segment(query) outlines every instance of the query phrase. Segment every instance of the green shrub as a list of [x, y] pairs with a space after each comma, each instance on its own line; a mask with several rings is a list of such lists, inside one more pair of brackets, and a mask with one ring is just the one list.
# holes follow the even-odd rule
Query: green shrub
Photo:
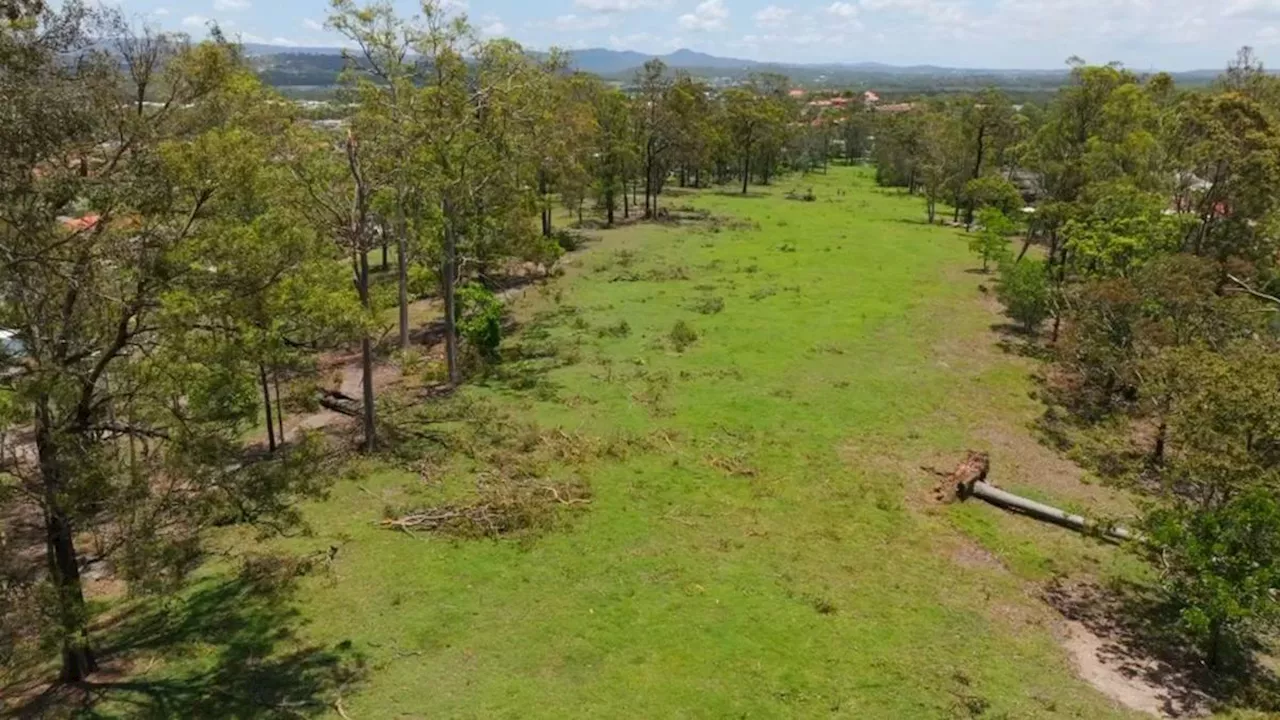
[[722, 311], [724, 307], [724, 302], [722, 298], [717, 296], [709, 296], [700, 298], [691, 305], [691, 309], [701, 314], [709, 315], [718, 313]]
[[455, 294], [455, 316], [459, 335], [486, 360], [496, 360], [501, 339], [502, 304], [490, 290], [476, 283], [468, 283], [459, 287]]
[[1001, 262], [1010, 256], [1008, 237], [1016, 230], [1016, 224], [1001, 211], [994, 208], [985, 208], [978, 214], [979, 229], [970, 240], [969, 245], [970, 250], [981, 257], [983, 264], [982, 271], [987, 272], [992, 261]]
[[626, 319], [622, 319], [617, 323], [605, 326], [597, 330], [598, 337], [608, 337], [621, 338], [629, 336], [631, 329]]
[[1038, 261], [1024, 260], [1020, 262], [1005, 262], [1000, 267], [1000, 278], [997, 287], [997, 296], [1004, 305], [1009, 316], [1020, 324], [1029, 333], [1034, 333], [1051, 313], [1051, 289], [1045, 263]]
[[424, 265], [412, 264], [407, 268], [407, 290], [410, 297], [416, 299], [424, 298], [434, 293], [438, 287], [439, 275], [433, 270]]
[[1178, 611], [1180, 629], [1203, 651], [1208, 665], [1218, 670], [1241, 662], [1253, 640], [1280, 626], [1280, 607], [1273, 596], [1273, 588], [1280, 586], [1280, 502], [1267, 488], [1252, 488], [1226, 502], [1210, 508], [1197, 503], [1175, 503], [1155, 507], [1144, 517], [1145, 550], [1161, 566], [1160, 585]]
[[698, 333], [687, 323], [683, 319], [676, 322], [669, 334], [669, 339], [674, 349], [678, 352], [682, 352], [689, 346], [698, 340]]
[[563, 252], [572, 252], [581, 248], [585, 243], [585, 239], [583, 235], [566, 229], [561, 229], [553, 232], [553, 238]]
[[999, 176], [992, 175], [970, 180], [965, 186], [965, 195], [973, 203], [975, 208], [994, 208], [1009, 216], [1020, 210], [1024, 204], [1020, 192], [1009, 180]]

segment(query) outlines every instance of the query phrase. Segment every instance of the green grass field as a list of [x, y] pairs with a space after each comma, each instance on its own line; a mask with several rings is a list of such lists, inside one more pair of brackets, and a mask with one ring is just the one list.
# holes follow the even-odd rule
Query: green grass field
[[[242, 698], [264, 696], [307, 715], [344, 712], [351, 718], [1133, 718], [1077, 677], [1053, 633], [1057, 615], [1037, 596], [1040, 584], [1056, 576], [1115, 576], [1135, 572], [1131, 559], [1097, 542], [978, 504], [939, 505], [932, 498], [933, 477], [919, 466], [951, 467], [968, 448], [990, 450], [997, 484], [1068, 507], [1113, 511], [1124, 504], [1037, 443], [1029, 426], [1039, 413], [1028, 360], [1000, 349], [1000, 316], [960, 232], [926, 225], [921, 201], [877, 188], [862, 170], [834, 167], [828, 176], [793, 177], [748, 196], [674, 191], [663, 204], [707, 210], [719, 221], [633, 226], [602, 232], [586, 249], [565, 258], [565, 275], [528, 291], [512, 305], [518, 328], [505, 344], [507, 364], [461, 391], [525, 432], [547, 478], [589, 484], [593, 501], [544, 533], [497, 540], [462, 540], [379, 528], [384, 509], [465, 496], [490, 469], [477, 461], [445, 457], [424, 476], [371, 463], [304, 511], [314, 534], [272, 543], [275, 548], [309, 553], [337, 545], [335, 558], [279, 601], [263, 600], [211, 572], [185, 602], [167, 609], [165, 630], [190, 652], [145, 676], [171, 692], [143, 691], [103, 708], [126, 715], [143, 708], [165, 717], [188, 686], [223, 688], [190, 717], [254, 716], [265, 708]], [[556, 428], [578, 445], [610, 448], [577, 460], [535, 450]], [[698, 338], [678, 353], [669, 335], [682, 320]], [[131, 637], [134, 670], [147, 668], [146, 643]], [[811, 187], [817, 202], [786, 200], [786, 191]], [[261, 550], [247, 538], [232, 551]]]

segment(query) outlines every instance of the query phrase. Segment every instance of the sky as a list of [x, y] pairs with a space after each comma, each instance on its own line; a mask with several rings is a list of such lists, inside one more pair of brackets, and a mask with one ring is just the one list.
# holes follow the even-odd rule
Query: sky
[[[976, 68], [1060, 68], [1072, 54], [1094, 63], [1119, 61], [1136, 70], [1182, 70], [1223, 68], [1241, 45], [1253, 45], [1263, 59], [1280, 58], [1280, 0], [447, 0], [485, 35], [510, 37], [533, 49], [605, 47], [661, 54], [684, 47], [721, 56], [796, 63], [873, 61], [900, 65], [927, 64]], [[324, 29], [327, 0], [115, 0], [131, 18], [201, 37], [211, 20], [244, 42], [315, 46], [339, 45], [341, 38]], [[418, 8], [416, 0], [392, 0], [406, 16]]]

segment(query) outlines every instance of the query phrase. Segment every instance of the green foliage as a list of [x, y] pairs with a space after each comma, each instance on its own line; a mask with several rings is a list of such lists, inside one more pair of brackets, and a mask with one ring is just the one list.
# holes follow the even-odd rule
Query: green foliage
[[562, 229], [557, 231], [553, 234], [553, 238], [560, 249], [564, 252], [573, 252], [582, 248], [585, 243], [584, 238], [581, 234], [570, 230]]
[[691, 304], [691, 309], [701, 314], [708, 315], [718, 314], [723, 310], [725, 304], [723, 298], [716, 296], [705, 296], [699, 298]]
[[437, 293], [439, 284], [439, 275], [437, 271], [427, 266], [419, 264], [411, 264], [407, 269], [407, 290], [410, 297], [417, 299], [425, 298]]
[[684, 320], [678, 320], [674, 325], [668, 335], [672, 348], [681, 353], [698, 340], [698, 332]]
[[1192, 503], [1158, 504], [1143, 517], [1144, 550], [1161, 570], [1160, 584], [1179, 612], [1181, 628], [1204, 653], [1209, 665], [1216, 669], [1240, 664], [1257, 637], [1280, 626], [1280, 607], [1273, 595], [1280, 582], [1280, 503], [1273, 489], [1254, 487], [1207, 508]]
[[502, 336], [503, 305], [493, 292], [478, 283], [467, 283], [458, 287], [455, 296], [458, 332], [460, 336], [486, 360], [492, 361], [498, 359], [498, 351]]
[[1045, 262], [1028, 259], [1016, 262], [1004, 262], [1000, 264], [997, 296], [1004, 305], [1009, 316], [1022, 325], [1026, 332], [1035, 333], [1051, 313], [1052, 290]]
[[979, 256], [983, 262], [982, 271], [987, 272], [991, 262], [1001, 263], [1010, 257], [1009, 238], [1017, 229], [1016, 223], [997, 208], [984, 208], [978, 215], [978, 229], [969, 242], [969, 250]]
[[603, 337], [623, 338], [629, 336], [631, 332], [631, 326], [626, 319], [621, 319], [616, 323], [610, 324], [600, 328], [596, 331], [598, 336]]
[[977, 209], [992, 209], [1007, 216], [1013, 216], [1020, 211], [1024, 204], [1018, 189], [1008, 180], [1000, 176], [990, 175], [971, 180], [965, 184], [964, 189], [965, 198]]
[[1187, 226], [1187, 218], [1166, 214], [1167, 200], [1161, 194], [1144, 192], [1125, 182], [1112, 182], [1089, 187], [1089, 211], [1081, 217], [1066, 222], [1061, 233], [1073, 254], [1072, 260], [1080, 271], [1094, 277], [1129, 273], [1154, 258], [1178, 252]]

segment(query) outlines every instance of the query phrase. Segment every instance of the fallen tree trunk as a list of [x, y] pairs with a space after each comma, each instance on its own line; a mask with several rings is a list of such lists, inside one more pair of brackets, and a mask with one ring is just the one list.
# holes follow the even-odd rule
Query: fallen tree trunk
[[970, 451], [964, 459], [951, 474], [936, 472], [944, 478], [938, 489], [939, 500], [948, 501], [952, 493], [962, 501], [975, 496], [1004, 509], [1025, 514], [1032, 517], [1083, 532], [1098, 533], [1105, 537], [1123, 541], [1141, 539], [1141, 535], [1118, 526], [1101, 525], [1078, 515], [1071, 514], [1057, 508], [1025, 498], [1000, 489], [985, 481], [990, 470], [989, 456], [985, 453]]
[[358, 400], [350, 397], [340, 392], [328, 390], [321, 390], [317, 401], [319, 405], [327, 409], [349, 417], [358, 417], [361, 413]]
[[1083, 516], [1071, 514], [1057, 508], [1022, 497], [997, 488], [984, 481], [977, 481], [969, 488], [969, 494], [1006, 509], [1021, 512], [1040, 519], [1083, 532], [1098, 532], [1107, 537], [1125, 541], [1136, 539], [1138, 535], [1122, 527], [1099, 525], [1088, 521]]

